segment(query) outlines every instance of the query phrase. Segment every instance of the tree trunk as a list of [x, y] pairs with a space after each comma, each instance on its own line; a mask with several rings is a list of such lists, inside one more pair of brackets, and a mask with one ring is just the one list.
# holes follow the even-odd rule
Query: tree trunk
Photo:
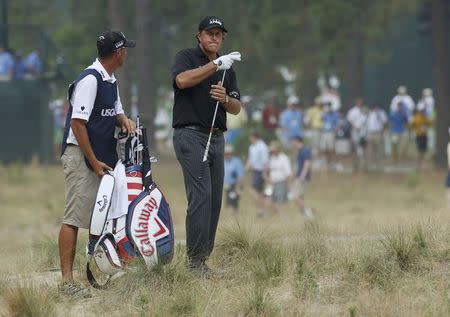
[[[126, 61], [124, 67], [119, 68], [115, 75], [116, 75], [118, 79], [119, 91], [121, 100], [125, 110], [128, 115], [130, 114], [131, 98], [131, 68], [128, 61]], [[125, 5], [123, 1], [119, 0], [108, 0], [108, 20], [109, 26], [111, 30], [116, 30], [124, 32], [126, 35], [126, 24]]]
[[347, 86], [347, 96], [342, 108], [347, 109], [352, 106], [357, 97], [363, 97], [364, 91], [364, 79], [365, 45], [362, 22], [361, 21], [355, 24], [357, 25], [351, 34], [350, 48], [349, 46], [348, 50], [346, 64], [346, 68], [344, 73], [346, 86]]
[[450, 121], [450, 98], [449, 94], [450, 80], [450, 67], [449, 58], [450, 54], [449, 39], [449, 23], [448, 19], [449, 9], [449, 4], [448, 0], [431, 0], [431, 15], [432, 35], [434, 54], [435, 97], [436, 97], [436, 148], [435, 162], [438, 167], [447, 167], [446, 149], [449, 138], [448, 130]]
[[147, 129], [149, 144], [152, 148], [156, 150], [156, 146], [154, 146], [154, 120], [156, 113], [156, 84], [154, 76], [154, 56], [152, 48], [152, 36], [153, 32], [152, 28], [154, 23], [151, 0], [136, 0], [135, 4], [136, 28], [137, 33], [136, 58], [137, 63], [138, 97], [138, 106], [141, 121]]

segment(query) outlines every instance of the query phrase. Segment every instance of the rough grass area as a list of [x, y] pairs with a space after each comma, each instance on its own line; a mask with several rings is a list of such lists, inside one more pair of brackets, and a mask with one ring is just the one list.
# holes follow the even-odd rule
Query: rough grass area
[[[57, 236], [64, 205], [64, 184], [61, 168], [32, 165], [15, 165], [0, 168], [0, 199], [2, 206], [0, 257], [0, 316], [352, 316], [450, 316], [450, 210], [446, 205], [443, 183], [444, 173], [429, 171], [423, 174], [405, 175], [361, 174], [316, 174], [306, 200], [317, 212], [315, 221], [305, 221], [289, 202], [280, 214], [259, 219], [248, 191], [249, 180], [242, 198], [241, 213], [236, 216], [224, 208], [219, 227], [215, 249], [209, 263], [220, 272], [209, 279], [196, 276], [185, 268], [185, 249], [183, 243], [178, 243], [173, 261], [169, 264], [148, 270], [139, 262], [124, 275], [114, 280], [107, 290], [93, 290], [94, 298], [76, 301], [60, 296], [57, 291], [59, 261], [57, 247]], [[168, 159], [154, 165], [154, 176], [171, 205], [177, 240], [184, 241], [185, 198], [181, 173], [175, 161]], [[75, 264], [75, 277], [87, 286], [84, 275], [86, 232], [81, 232]]]

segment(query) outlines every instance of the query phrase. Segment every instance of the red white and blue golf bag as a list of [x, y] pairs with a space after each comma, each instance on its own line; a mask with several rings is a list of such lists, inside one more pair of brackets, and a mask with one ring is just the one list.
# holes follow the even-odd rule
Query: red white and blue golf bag
[[119, 135], [119, 150], [122, 161], [125, 166], [126, 183], [128, 200], [128, 211], [121, 216], [113, 219], [108, 218], [113, 198], [115, 179], [111, 174], [105, 174], [101, 180], [91, 218], [90, 229], [90, 235], [100, 237], [94, 240], [90, 240], [88, 246], [88, 261], [86, 270], [88, 279], [91, 285], [97, 288], [103, 288], [113, 276], [122, 274], [126, 266], [138, 258], [142, 258], [146, 266], [150, 268], [159, 263], [165, 264], [171, 261], [174, 251], [174, 232], [169, 205], [163, 194], [152, 179], [151, 168], [151, 163], [155, 161], [149, 154], [145, 129], [138, 125], [137, 134], [133, 136]]

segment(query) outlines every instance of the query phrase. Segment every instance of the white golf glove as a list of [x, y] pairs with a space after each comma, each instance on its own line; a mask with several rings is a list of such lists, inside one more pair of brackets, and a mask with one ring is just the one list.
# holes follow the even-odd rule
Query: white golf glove
[[232, 65], [234, 61], [241, 61], [241, 54], [238, 52], [233, 52], [226, 55], [220, 56], [220, 57], [214, 60], [213, 61], [214, 64], [218, 66], [217, 71], [220, 70], [225, 70], [229, 69]]

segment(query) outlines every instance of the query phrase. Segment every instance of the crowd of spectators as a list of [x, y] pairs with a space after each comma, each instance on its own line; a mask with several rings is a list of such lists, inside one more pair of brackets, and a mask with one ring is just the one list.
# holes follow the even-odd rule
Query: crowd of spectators
[[[250, 144], [247, 157], [246, 169], [251, 175], [251, 189], [258, 215], [264, 215], [269, 209], [276, 213], [280, 211], [279, 206], [289, 199], [293, 200], [306, 217], [314, 217], [312, 209], [305, 207], [304, 198], [305, 191], [311, 179], [312, 169], [332, 170], [340, 172], [357, 170], [368, 171], [384, 171], [387, 167], [400, 169], [404, 167], [422, 169], [425, 154], [434, 148], [434, 101], [432, 89], [427, 88], [423, 90], [421, 98], [415, 103], [405, 86], [400, 86], [389, 105], [384, 105], [374, 102], [367, 105], [362, 98], [357, 98], [347, 112], [343, 111], [337, 91], [329, 90], [315, 98], [314, 104], [307, 108], [303, 108], [298, 97], [294, 96], [287, 97], [285, 110], [281, 110], [272, 103], [268, 103], [259, 114], [251, 113], [247, 115], [245, 106], [239, 116], [233, 119], [231, 131], [227, 132], [226, 142], [230, 145], [235, 144], [237, 135], [241, 135], [248, 117], [260, 124], [259, 130], [270, 134], [275, 141], [264, 140], [260, 133], [251, 132], [249, 136]], [[229, 184], [226, 194], [239, 199], [239, 185], [242, 181], [243, 173], [240, 169], [236, 182]], [[226, 164], [225, 175], [232, 173], [231, 164]], [[233, 210], [237, 211], [238, 207], [234, 200]], [[240, 158], [233, 154], [234, 161]]]
[[18, 50], [11, 52], [0, 46], [0, 81], [20, 80], [27, 79], [34, 79], [39, 77], [42, 73], [43, 68], [43, 64], [39, 54], [38, 50], [32, 50], [28, 55], [24, 55], [22, 51]]

